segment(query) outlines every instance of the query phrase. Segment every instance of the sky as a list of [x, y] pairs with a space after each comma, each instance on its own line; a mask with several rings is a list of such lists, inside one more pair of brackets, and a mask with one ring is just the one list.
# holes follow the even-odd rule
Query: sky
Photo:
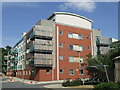
[[41, 19], [46, 19], [54, 12], [71, 12], [88, 18], [92, 20], [93, 20], [93, 28], [96, 29], [101, 29], [103, 37], [104, 36], [118, 39], [118, 3], [116, 2], [89, 2], [91, 3], [83, 2], [3, 2], [2, 5], [2, 47], [4, 47], [8, 45], [13, 46], [20, 40], [22, 36], [22, 32], [27, 32]]

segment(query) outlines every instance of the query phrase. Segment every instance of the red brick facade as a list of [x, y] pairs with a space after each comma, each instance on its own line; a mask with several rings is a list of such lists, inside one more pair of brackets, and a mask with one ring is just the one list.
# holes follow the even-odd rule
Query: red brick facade
[[[79, 68], [81, 69], [83, 68], [80, 68], [79, 63], [73, 62], [69, 62], [69, 56], [75, 56], [79, 57], [79, 52], [71, 50], [69, 50], [68, 45], [70, 44], [81, 45], [83, 47], [83, 51], [81, 52], [80, 53], [80, 57], [83, 57], [84, 58], [84, 62], [88, 62], [86, 60], [87, 57], [85, 56], [87, 55], [92, 52], [90, 51], [92, 50], [88, 50], [88, 48], [86, 47], [91, 46], [91, 40], [86, 38], [88, 37], [86, 36], [91, 35], [89, 34], [93, 31], [78, 28], [66, 26], [60, 25], [56, 25], [59, 27], [59, 31], [63, 31], [63, 34], [61, 35], [59, 35], [59, 42], [62, 43], [63, 43], [63, 47], [59, 47], [59, 55], [64, 57], [63, 60], [59, 60], [60, 62], [60, 69], [63, 69], [64, 71], [64, 73], [60, 74], [60, 79], [64, 79], [69, 78], [73, 79], [78, 78], [88, 77], [87, 74], [87, 73], [86, 69], [85, 72], [86, 74], [84, 75], [79, 75]], [[83, 39], [82, 40], [70, 38], [68, 38], [68, 34], [69, 32], [78, 34], [82, 34], [83, 35]], [[70, 69], [74, 69], [75, 73], [74, 71], [75, 74], [73, 75], [69, 75], [69, 71]]]

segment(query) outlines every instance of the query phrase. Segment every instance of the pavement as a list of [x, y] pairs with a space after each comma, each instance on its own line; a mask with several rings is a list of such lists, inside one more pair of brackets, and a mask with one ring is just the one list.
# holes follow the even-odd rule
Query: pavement
[[45, 88], [53, 88], [51, 89], [56, 88], [69, 88], [67, 87], [63, 87], [62, 84], [52, 84], [50, 85], [46, 85], [42, 87]]
[[[12, 77], [3, 77], [5, 78], [0, 79], [2, 82], [1, 86], [2, 85], [1, 87], [4, 89], [5, 88], [32, 88], [30, 89], [35, 88], [39, 88], [37, 89], [42, 88], [48, 89], [51, 88], [47, 86], [51, 84], [52, 84], [56, 86], [56, 84], [61, 84], [62, 86], [62, 81], [61, 80], [59, 81], [51, 81], [43, 82], [39, 82], [33, 81], [33, 83], [29, 83], [30, 80], [24, 80], [24, 82], [23, 84], [23, 80], [18, 78]], [[11, 82], [10, 80], [12, 78]], [[53, 87], [54, 86], [50, 87], [53, 88]], [[59, 88], [60, 88], [60, 87], [59, 86]]]
[[46, 84], [59, 83], [63, 83], [63, 80], [59, 80], [51, 81], [36, 81], [30, 80], [22, 79], [15, 77], [8, 77], [11, 78], [7, 81], [12, 82], [21, 82], [27, 84]]

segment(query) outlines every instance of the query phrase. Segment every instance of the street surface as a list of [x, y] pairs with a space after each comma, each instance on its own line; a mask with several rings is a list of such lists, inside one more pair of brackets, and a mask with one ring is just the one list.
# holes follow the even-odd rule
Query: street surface
[[[50, 84], [27, 84], [20, 82], [11, 82], [7, 81], [10, 79], [8, 78], [3, 78], [2, 81], [2, 88], [43, 88], [43, 86], [48, 85]], [[55, 83], [54, 82], [54, 84], [55, 84]]]

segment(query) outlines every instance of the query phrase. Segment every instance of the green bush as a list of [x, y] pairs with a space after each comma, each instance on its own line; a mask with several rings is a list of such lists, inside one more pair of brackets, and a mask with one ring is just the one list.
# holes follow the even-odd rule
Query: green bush
[[105, 82], [107, 83], [102, 83], [95, 86], [93, 90], [103, 90], [116, 89], [118, 88], [118, 84], [113, 82]]
[[120, 82], [118, 82], [118, 87], [120, 90]]
[[77, 79], [70, 82], [70, 81], [63, 82], [62, 86], [66, 86], [64, 87], [71, 86], [78, 86], [82, 84], [82, 83], [81, 79]]
[[68, 81], [62, 83], [62, 86], [67, 87], [70, 85], [70, 80], [66, 80]]

